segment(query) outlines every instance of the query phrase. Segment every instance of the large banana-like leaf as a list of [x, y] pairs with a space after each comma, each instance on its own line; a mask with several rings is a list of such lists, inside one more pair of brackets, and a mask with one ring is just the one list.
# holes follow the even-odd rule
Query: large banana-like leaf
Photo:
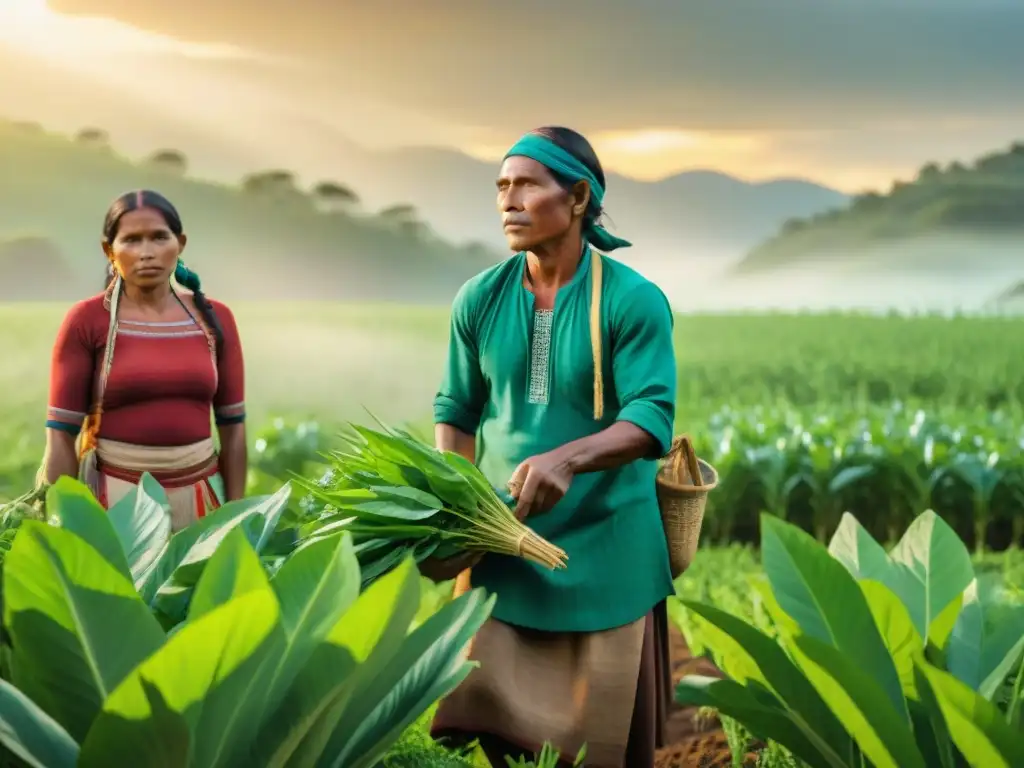
[[[715, 652], [715, 656], [731, 679], [741, 684], [751, 680], [767, 687], [778, 697], [781, 706], [791, 711], [791, 719], [817, 747], [812, 755], [795, 754], [811, 764], [822, 760], [820, 753], [825, 752], [825, 763], [852, 761], [853, 745], [849, 735], [815, 689], [778, 643], [737, 617], [706, 604], [683, 600], [686, 607], [704, 619], [705, 623], [702, 628]], [[775, 738], [771, 733], [764, 738]]]
[[359, 679], [355, 674], [357, 663], [348, 648], [323, 641], [312, 653], [304, 666], [293, 679], [275, 715], [265, 719], [256, 747], [263, 768], [313, 768], [317, 763], [341, 713], [353, 694]]
[[951, 738], [972, 768], [1017, 768], [1024, 765], [1024, 738], [1019, 730], [1012, 728], [1005, 722], [1003, 713], [995, 706], [950, 674], [929, 664], [922, 659], [918, 659], [918, 667], [931, 686], [936, 700], [948, 727]]
[[896, 667], [885, 646], [862, 591], [853, 577], [824, 547], [803, 531], [770, 515], [762, 515], [762, 554], [765, 571], [781, 608], [795, 620], [804, 634], [836, 649], [864, 675], [872, 679], [886, 695], [892, 708], [909, 728], [909, 716]]
[[489, 618], [496, 596], [487, 597], [483, 590], [477, 589], [461, 596], [444, 607], [407, 638], [392, 663], [373, 678], [372, 684], [360, 689], [350, 703], [351, 710], [365, 712], [365, 716], [351, 735], [340, 729], [332, 736], [319, 765], [334, 768], [370, 768], [378, 764], [403, 731], [422, 715], [434, 703], [461, 683], [475, 666], [466, 660], [464, 651], [471, 638]]
[[[938, 768], [957, 768], [958, 763], [950, 733], [933, 687], [923, 672], [920, 661], [924, 659], [923, 653], [914, 659], [915, 687], [919, 697], [919, 705], [923, 710], [928, 722], [927, 731], [920, 722], [916, 722], [915, 737], [923, 753], [928, 761], [928, 765]], [[931, 743], [925, 744], [926, 739]]]
[[259, 560], [242, 531], [236, 527], [227, 534], [205, 568], [194, 591], [188, 613], [188, 621], [196, 621], [204, 615], [237, 597], [255, 591], [266, 591], [270, 589], [268, 579]]
[[946, 653], [948, 671], [972, 689], [980, 692], [989, 700], [1020, 656], [1020, 645], [1024, 639], [1024, 606], [997, 603], [996, 595], [989, 594], [990, 582], [974, 579], [965, 591], [961, 610], [949, 638]]
[[896, 595], [885, 585], [877, 581], [863, 580], [859, 584], [886, 647], [895, 665], [903, 690], [908, 698], [916, 698], [915, 685], [914, 658], [919, 654], [924, 652], [924, 641], [917, 632], [906, 608]]
[[857, 743], [863, 753], [875, 768], [926, 768], [923, 758], [917, 747], [905, 702], [898, 707], [893, 706], [880, 682], [848, 656], [833, 646], [809, 636], [796, 636], [790, 646], [791, 653], [812, 684]]
[[62, 476], [48, 489], [46, 499], [47, 518], [50, 525], [62, 528], [81, 537], [100, 553], [102, 557], [121, 573], [129, 577], [131, 573], [124, 549], [104, 509], [84, 484], [70, 477]]
[[144, 473], [138, 484], [107, 511], [107, 516], [126, 556], [134, 584], [138, 584], [142, 577], [157, 561], [170, 539], [172, 526], [169, 501], [163, 488], [150, 474]]
[[249, 498], [228, 503], [174, 535], [156, 563], [143, 577], [139, 590], [144, 600], [167, 618], [167, 624], [172, 625], [185, 619], [193, 588], [198, 581], [206, 564], [228, 533], [237, 527], [241, 527], [252, 545], [257, 548], [268, 539], [287, 503], [291, 488], [287, 485], [273, 495]]
[[252, 655], [243, 661], [237, 674], [227, 677], [211, 689], [204, 700], [202, 722], [193, 739], [194, 747], [190, 765], [194, 768], [217, 768], [224, 765], [250, 764], [247, 758], [255, 741], [253, 723], [259, 723], [265, 709], [264, 704], [276, 670], [287, 648], [287, 637], [280, 619], [280, 605], [256, 554], [242, 530], [236, 527], [223, 540], [203, 571], [195, 590], [189, 623], [247, 595], [258, 594], [272, 600], [277, 607], [278, 618], [266, 639]]
[[281, 621], [287, 637], [287, 646], [277, 661], [266, 692], [265, 714], [275, 709], [316, 647], [320, 645], [359, 596], [360, 579], [358, 562], [354, 552], [350, 534], [342, 533], [320, 541], [289, 557], [270, 583], [281, 604]]
[[0, 680], [0, 743], [32, 768], [75, 768], [80, 747], [62, 727], [19, 690], [4, 680]]
[[66, 729], [73, 739], [81, 743], [106, 698], [140, 662], [159, 648], [165, 636], [129, 579], [84, 540], [73, 533], [35, 521], [25, 521], [6, 560], [4, 574], [4, 618], [13, 644], [13, 683]]
[[676, 700], [682, 704], [703, 707], [713, 707], [721, 713], [740, 722], [757, 738], [776, 741], [800, 757], [813, 768], [850, 768], [853, 764], [835, 754], [827, 743], [823, 742], [818, 735], [801, 727], [793, 713], [785, 708], [770, 692], [764, 692], [759, 696], [750, 688], [745, 687], [734, 681], [695, 675], [689, 675], [682, 679], [676, 688]]
[[928, 638], [932, 624], [948, 606], [968, 587], [975, 575], [968, 551], [952, 528], [929, 509], [914, 520], [890, 554], [891, 560], [899, 567], [900, 577], [892, 587], [907, 608], [921, 637]]
[[358, 711], [351, 713], [352, 723], [339, 722], [348, 712], [347, 708], [353, 693], [390, 662], [405, 638], [419, 603], [419, 575], [412, 560], [408, 558], [397, 567], [375, 582], [355, 602], [331, 630], [326, 641], [317, 648], [297, 677], [276, 715], [267, 720], [267, 731], [261, 739], [263, 753], [275, 756], [269, 766], [310, 767], [317, 765], [333, 733], [350, 733], [361, 719]]
[[[280, 631], [278, 603], [270, 589], [248, 592], [183, 625], [160, 649], [136, 667], [110, 695], [83, 744], [79, 768], [108, 768], [112, 766], [143, 766], [160, 763], [162, 751], [161, 730], [171, 712], [181, 715], [188, 727], [190, 736], [190, 767], [212, 765], [211, 761], [223, 739], [220, 732], [235, 709], [248, 681], [277, 647], [273, 642], [275, 631]], [[160, 693], [161, 706], [155, 710], [150, 686]], [[245, 723], [251, 734], [254, 723]], [[233, 764], [226, 760], [219, 765]]]
[[857, 520], [854, 516], [847, 512], [843, 514], [839, 525], [829, 544], [828, 550], [831, 555], [845, 566], [857, 581], [867, 579], [880, 582], [894, 589], [899, 576], [897, 568], [884, 549]]

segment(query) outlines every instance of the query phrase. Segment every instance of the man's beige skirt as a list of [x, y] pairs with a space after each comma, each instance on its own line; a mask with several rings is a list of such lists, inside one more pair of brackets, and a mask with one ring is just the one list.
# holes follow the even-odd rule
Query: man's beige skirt
[[469, 657], [480, 664], [458, 689], [441, 702], [431, 730], [438, 732], [453, 730], [468, 733], [488, 733], [537, 752], [546, 740], [570, 761], [584, 743], [587, 747], [586, 766], [620, 768], [624, 760], [632, 722], [646, 622], [646, 616], [630, 624], [610, 630], [592, 633], [550, 633], [514, 627], [492, 618], [481, 628], [469, 646]]

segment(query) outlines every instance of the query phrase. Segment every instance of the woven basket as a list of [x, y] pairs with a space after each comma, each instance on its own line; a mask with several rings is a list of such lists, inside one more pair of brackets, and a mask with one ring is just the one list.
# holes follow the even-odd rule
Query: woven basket
[[657, 496], [669, 550], [672, 578], [677, 578], [685, 572], [693, 560], [698, 544], [708, 492], [718, 485], [718, 473], [710, 464], [697, 458], [689, 436], [684, 435], [674, 440], [672, 448], [662, 464], [656, 477]]

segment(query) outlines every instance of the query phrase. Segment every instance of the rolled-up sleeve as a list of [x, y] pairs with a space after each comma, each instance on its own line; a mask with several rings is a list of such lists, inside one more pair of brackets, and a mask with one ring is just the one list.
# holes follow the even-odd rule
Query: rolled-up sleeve
[[486, 400], [486, 389], [484, 379], [481, 371], [474, 313], [472, 309], [472, 284], [467, 284], [459, 291], [452, 305], [447, 361], [441, 385], [434, 399], [434, 424], [448, 424], [467, 434], [474, 435], [479, 425]]
[[644, 283], [630, 290], [621, 303], [619, 310], [613, 317], [613, 376], [620, 407], [617, 420], [634, 424], [650, 434], [656, 440], [658, 457], [666, 456], [672, 444], [677, 388], [677, 373], [673, 334], [673, 317], [669, 303], [660, 289], [652, 283]]

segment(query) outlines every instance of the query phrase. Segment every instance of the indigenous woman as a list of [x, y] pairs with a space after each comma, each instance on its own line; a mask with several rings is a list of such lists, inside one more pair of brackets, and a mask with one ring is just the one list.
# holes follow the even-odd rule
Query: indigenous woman
[[[102, 246], [109, 262], [107, 288], [103, 293], [75, 304], [64, 318], [53, 349], [47, 429], [47, 450], [42, 472], [49, 483], [64, 475], [80, 477], [108, 509], [133, 488], [147, 471], [165, 488], [172, 508], [172, 530], [179, 530], [225, 502], [243, 497], [247, 462], [244, 422], [244, 376], [242, 350], [234, 318], [226, 306], [203, 295], [199, 276], [187, 268], [179, 257], [187, 242], [180, 216], [172, 204], [160, 194], [149, 190], [124, 194], [112, 203], [104, 222]], [[217, 453], [212, 436], [211, 408], [217, 424], [220, 449]]]
[[439, 707], [432, 732], [461, 742], [477, 737], [495, 765], [504, 765], [502, 756], [536, 752], [548, 740], [568, 762], [585, 743], [588, 765], [597, 768], [651, 768], [667, 701], [667, 628], [664, 601], [673, 591], [668, 552], [655, 492], [656, 461], [670, 450], [676, 395], [676, 371], [670, 306], [661, 290], [632, 269], [599, 253], [630, 245], [599, 226], [606, 179], [593, 149], [581, 135], [564, 128], [541, 128], [521, 138], [505, 156], [497, 183], [497, 200], [507, 239], [516, 255], [465, 283], [453, 303], [447, 369], [434, 404], [436, 446], [473, 459], [495, 487], [509, 486], [520, 519], [568, 553], [568, 568], [552, 572], [520, 558], [490, 554], [427, 564], [426, 573], [439, 581], [461, 572], [457, 592], [472, 583], [498, 595], [492, 617], [473, 640], [469, 656], [481, 664]]

